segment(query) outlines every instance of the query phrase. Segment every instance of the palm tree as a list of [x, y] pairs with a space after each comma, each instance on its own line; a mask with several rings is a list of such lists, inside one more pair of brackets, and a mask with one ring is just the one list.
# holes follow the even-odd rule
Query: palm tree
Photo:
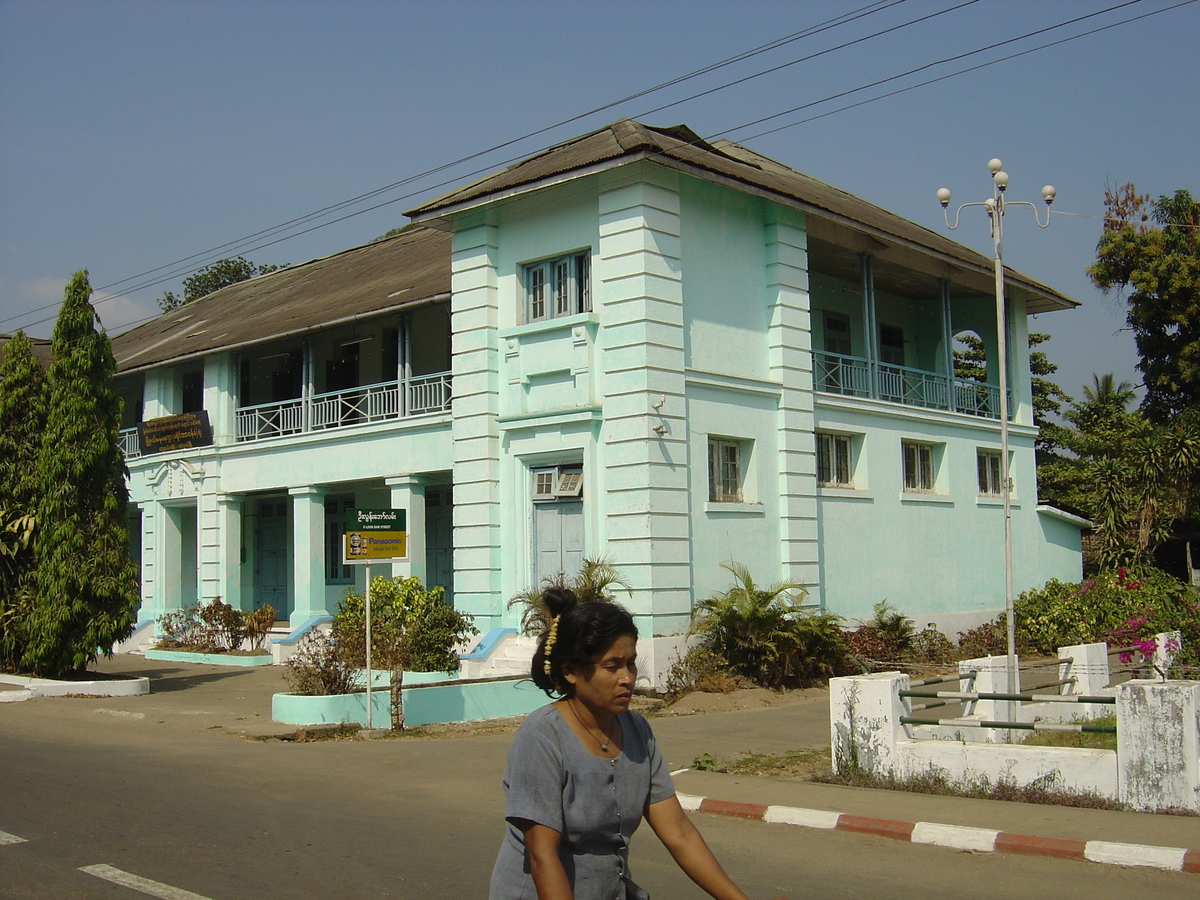
[[614, 587], [623, 588], [631, 597], [633, 588], [620, 575], [611, 557], [583, 558], [579, 572], [569, 578], [562, 572], [544, 579], [541, 586], [528, 588], [515, 595], [508, 603], [509, 608], [516, 606], [522, 607], [520, 626], [520, 633], [527, 635], [539, 635], [549, 628], [550, 616], [541, 599], [543, 590], [550, 587], [565, 588], [573, 591], [579, 602], [612, 602], [615, 598], [612, 591]]

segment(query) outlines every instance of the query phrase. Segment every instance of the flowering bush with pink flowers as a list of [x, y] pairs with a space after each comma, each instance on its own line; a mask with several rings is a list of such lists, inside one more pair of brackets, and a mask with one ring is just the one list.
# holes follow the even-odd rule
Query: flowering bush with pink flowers
[[[1060, 646], [1101, 641], [1122, 646], [1143, 648], [1153, 655], [1154, 634], [1179, 630], [1182, 635], [1182, 646], [1176, 656], [1176, 665], [1194, 666], [1200, 663], [1200, 608], [1196, 591], [1157, 569], [1147, 568], [1135, 570], [1120, 568], [1098, 574], [1078, 584], [1050, 581], [1042, 590], [1024, 592], [1014, 605], [1018, 633], [1036, 650], [1052, 654]], [[1186, 670], [1182, 669], [1171, 676], [1176, 678]]]

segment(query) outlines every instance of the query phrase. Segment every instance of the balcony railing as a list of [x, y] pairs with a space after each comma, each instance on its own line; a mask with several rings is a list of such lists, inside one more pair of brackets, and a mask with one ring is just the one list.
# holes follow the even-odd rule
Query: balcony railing
[[902, 366], [880, 363], [875, 366], [875, 390], [871, 385], [871, 363], [866, 359], [814, 350], [815, 389], [822, 392], [859, 397], [869, 397], [915, 407], [953, 411], [989, 418], [999, 418], [999, 390], [997, 386], [951, 377], [944, 374]]
[[127, 460], [137, 458], [141, 456], [140, 444], [138, 439], [137, 426], [129, 428], [121, 429], [118, 436], [118, 446], [123, 456]]
[[387, 382], [316, 395], [308, 400], [296, 399], [241, 408], [237, 409], [237, 440], [241, 442], [389, 420], [449, 410], [451, 399], [451, 373], [438, 373], [411, 379], [406, 382]]

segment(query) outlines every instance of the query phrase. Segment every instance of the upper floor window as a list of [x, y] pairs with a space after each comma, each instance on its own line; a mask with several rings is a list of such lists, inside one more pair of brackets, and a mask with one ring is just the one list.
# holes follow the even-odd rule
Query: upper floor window
[[824, 351], [840, 355], [849, 355], [851, 351], [851, 330], [849, 317], [841, 313], [829, 311], [824, 311], [823, 317], [824, 335]]
[[1001, 456], [999, 452], [979, 449], [977, 454], [978, 492], [980, 496], [993, 497], [1000, 497], [1003, 493], [1001, 467]]
[[879, 361], [888, 365], [905, 366], [905, 343], [903, 329], [897, 326], [881, 325], [879, 329]]
[[823, 487], [851, 487], [851, 440], [849, 436], [823, 433], [818, 433], [816, 437], [817, 443], [817, 458], [818, 484]]
[[934, 449], [931, 444], [902, 441], [904, 477], [904, 491], [909, 492], [930, 493], [934, 492]]
[[590, 286], [590, 254], [585, 252], [542, 261], [524, 266], [524, 280], [528, 321], [536, 321], [591, 311]]
[[744, 463], [742, 442], [720, 438], [710, 437], [708, 442], [709, 454], [709, 502], [743, 502]]
[[202, 370], [183, 372], [180, 381], [180, 413], [191, 413], [203, 410], [204, 375]]

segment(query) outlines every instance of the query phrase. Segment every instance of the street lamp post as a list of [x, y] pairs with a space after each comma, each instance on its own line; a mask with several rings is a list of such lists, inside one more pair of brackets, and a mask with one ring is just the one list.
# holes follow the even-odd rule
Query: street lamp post
[[1032, 209], [1038, 226], [1045, 229], [1050, 223], [1050, 207], [1056, 195], [1055, 187], [1047, 185], [1040, 191], [1047, 210], [1046, 222], [1042, 223], [1036, 204], [1026, 201], [1008, 201], [1006, 195], [1009, 179], [999, 159], [993, 158], [987, 164], [993, 180], [993, 196], [984, 201], [962, 204], [957, 209], [954, 224], [950, 222], [948, 208], [952, 196], [949, 189], [939, 188], [936, 196], [943, 209], [947, 227], [953, 230], [958, 227], [962, 209], [973, 206], [984, 206], [990, 220], [994, 249], [1000, 427], [1001, 443], [1001, 488], [1003, 507], [1005, 596], [1008, 666], [1008, 692], [1015, 695], [1019, 690], [1015, 645], [1015, 618], [1014, 614], [1011, 507], [1011, 485], [1009, 447], [1008, 359], [1007, 350], [1008, 320], [1005, 290], [1003, 255], [1003, 217], [1007, 206], [1025, 206]]

